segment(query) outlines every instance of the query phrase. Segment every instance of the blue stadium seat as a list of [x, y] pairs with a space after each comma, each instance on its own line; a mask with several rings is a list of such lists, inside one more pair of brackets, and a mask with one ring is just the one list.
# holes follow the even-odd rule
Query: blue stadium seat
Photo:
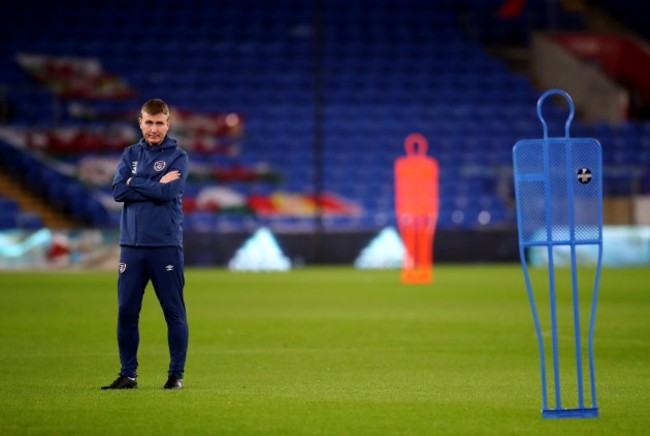
[[18, 227], [17, 217], [17, 213], [12, 213], [0, 212], [0, 229], [13, 229]]

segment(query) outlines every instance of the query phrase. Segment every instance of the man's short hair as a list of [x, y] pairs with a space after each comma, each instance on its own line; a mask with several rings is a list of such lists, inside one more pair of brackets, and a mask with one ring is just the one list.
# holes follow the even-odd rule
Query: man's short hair
[[161, 99], [157, 98], [146, 101], [141, 107], [140, 118], [145, 111], [147, 114], [152, 115], [165, 114], [168, 118], [170, 113], [169, 108], [166, 102]]

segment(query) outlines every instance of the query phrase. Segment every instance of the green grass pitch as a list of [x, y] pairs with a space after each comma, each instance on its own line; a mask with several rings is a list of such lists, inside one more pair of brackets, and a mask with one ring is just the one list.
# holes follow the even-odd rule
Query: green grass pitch
[[596, 379], [600, 417], [583, 419], [542, 419], [537, 345], [520, 265], [437, 265], [433, 285], [401, 285], [398, 271], [362, 271], [341, 267], [306, 268], [284, 273], [234, 273], [219, 269], [188, 269], [186, 295], [190, 327], [190, 346], [183, 391], [162, 391], [168, 361], [165, 325], [152, 289], [148, 287], [141, 317], [139, 389], [131, 391], [102, 391], [98, 388], [114, 379], [119, 368], [116, 340], [116, 272], [0, 272], [0, 434], [94, 435], [111, 434], [157, 435], [178, 434], [418, 435], [429, 434], [626, 435], [647, 434], [650, 422], [650, 274], [649, 268], [603, 269], [595, 333]]

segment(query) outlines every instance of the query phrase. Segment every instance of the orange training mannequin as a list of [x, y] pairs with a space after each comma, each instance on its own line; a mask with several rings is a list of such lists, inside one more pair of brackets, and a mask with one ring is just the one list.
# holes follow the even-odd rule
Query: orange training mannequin
[[438, 164], [436, 160], [426, 155], [428, 146], [426, 138], [418, 133], [412, 133], [405, 140], [406, 156], [395, 159], [395, 206], [399, 230], [406, 250], [402, 269], [401, 280], [405, 283], [428, 283], [433, 281], [433, 243], [438, 214]]

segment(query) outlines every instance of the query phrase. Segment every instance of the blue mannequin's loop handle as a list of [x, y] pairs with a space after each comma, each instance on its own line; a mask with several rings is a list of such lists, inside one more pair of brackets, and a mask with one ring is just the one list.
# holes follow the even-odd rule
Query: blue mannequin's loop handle
[[553, 95], [560, 95], [564, 97], [567, 101], [569, 106], [569, 114], [565, 124], [565, 137], [569, 139], [569, 133], [570, 125], [574, 117], [575, 111], [574, 103], [572, 99], [568, 93], [560, 89], [549, 89], [538, 99], [537, 106], [537, 115], [541, 122], [543, 127], [544, 139], [548, 139], [548, 130], [546, 122], [543, 117], [542, 112], [542, 106], [543, 102], [548, 96]]

